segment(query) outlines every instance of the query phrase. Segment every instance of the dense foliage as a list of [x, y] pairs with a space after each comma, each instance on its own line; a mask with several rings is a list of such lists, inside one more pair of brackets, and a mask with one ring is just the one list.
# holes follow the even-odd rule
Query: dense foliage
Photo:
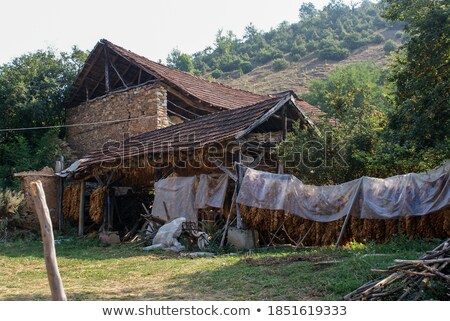
[[[317, 81], [312, 84], [309, 93], [304, 96], [307, 101], [320, 107], [328, 113], [328, 119], [323, 123], [318, 125], [323, 135], [311, 135], [299, 129], [290, 138], [290, 143], [285, 143], [280, 146], [280, 153], [289, 161], [290, 171], [308, 182], [319, 184], [344, 182], [365, 175], [383, 177], [410, 172], [425, 171], [441, 164], [450, 158], [450, 45], [449, 3], [443, 0], [384, 0], [382, 3], [384, 16], [393, 21], [400, 20], [405, 23], [405, 32], [408, 39], [393, 56], [393, 60], [383, 73], [378, 66], [367, 64], [352, 65], [337, 69], [323, 81]], [[390, 52], [394, 50], [392, 44], [385, 44], [385, 51]]]
[[405, 30], [410, 40], [400, 48], [400, 52], [391, 66], [391, 78], [396, 86], [394, 110], [390, 116], [389, 133], [386, 137], [393, 149], [398, 160], [402, 162], [403, 166], [411, 170], [421, 170], [440, 163], [450, 157], [450, 4], [447, 0], [384, 0], [384, 16], [392, 21], [401, 20], [407, 24]]
[[[0, 66], [0, 113], [2, 117], [0, 121], [0, 186], [14, 186], [13, 173], [15, 172], [40, 168], [46, 165], [53, 165], [60, 148], [59, 129], [38, 129], [30, 130], [26, 128], [56, 126], [64, 124], [64, 112], [63, 103], [67, 96], [69, 88], [81, 64], [86, 59], [86, 54], [75, 47], [70, 53], [56, 53], [52, 50], [40, 51], [24, 55], [14, 59], [10, 63]], [[19, 128], [25, 128], [24, 130], [15, 130]]]
[[381, 139], [380, 135], [387, 122], [387, 115], [389, 108], [388, 90], [385, 81], [384, 74], [379, 66], [373, 63], [359, 63], [335, 69], [325, 81], [313, 81], [310, 92], [302, 97], [327, 112], [327, 116], [322, 123], [316, 122], [322, 135], [313, 135], [298, 128], [290, 136], [288, 141], [280, 146], [280, 152], [288, 161], [289, 171], [309, 183], [322, 184], [345, 182], [368, 174], [377, 175], [371, 165]]
[[[317, 10], [312, 3], [303, 3], [299, 10], [299, 22], [295, 23], [282, 22], [278, 27], [267, 32], [260, 31], [251, 23], [245, 29], [244, 39], [239, 39], [233, 32], [218, 31], [214, 47], [209, 47], [190, 56], [175, 49], [167, 58], [168, 65], [182, 70], [201, 75], [209, 74], [214, 71], [213, 77], [218, 78], [219, 72], [233, 74], [237, 72], [247, 73], [257, 66], [265, 64], [273, 60], [283, 58], [293, 61], [297, 61], [310, 53], [317, 52], [322, 59], [341, 60], [347, 57], [351, 51], [369, 44], [376, 44], [384, 42], [384, 37], [379, 32], [390, 26], [380, 15], [379, 5], [366, 0], [358, 6], [348, 6], [340, 0], [333, 0], [321, 10]], [[190, 65], [192, 60], [193, 69]]]

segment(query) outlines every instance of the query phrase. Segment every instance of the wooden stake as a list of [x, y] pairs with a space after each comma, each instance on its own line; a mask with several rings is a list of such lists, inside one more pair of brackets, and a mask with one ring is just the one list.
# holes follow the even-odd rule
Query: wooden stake
[[85, 197], [85, 181], [82, 181], [80, 184], [80, 199], [79, 218], [79, 230], [78, 234], [80, 238], [81, 237], [84, 235], [84, 217]]
[[57, 301], [67, 301], [58, 267], [57, 263], [52, 224], [43, 188], [41, 181], [33, 181], [31, 185], [32, 196], [36, 212], [37, 213], [40, 225], [43, 242], [45, 263], [52, 297], [52, 300]]
[[232, 211], [233, 205], [235, 201], [236, 197], [236, 187], [235, 187], [230, 207], [228, 214], [228, 215], [224, 229], [220, 244], [220, 248], [223, 248], [225, 243], [225, 240], [230, 223]]
[[351, 203], [342, 227], [338, 238], [335, 245], [335, 250], [337, 250], [339, 246], [341, 239], [344, 233], [344, 231], [347, 225], [350, 218], [350, 214], [352, 209], [354, 205], [355, 200], [360, 190], [362, 184], [363, 178], [360, 178], [360, 180], [358, 184], [355, 192], [350, 201]]

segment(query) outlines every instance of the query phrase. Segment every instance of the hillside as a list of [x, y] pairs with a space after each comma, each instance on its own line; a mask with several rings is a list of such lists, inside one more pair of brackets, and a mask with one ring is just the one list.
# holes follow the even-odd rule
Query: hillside
[[[350, 53], [348, 57], [340, 61], [326, 60], [320, 59], [317, 51], [306, 56], [297, 62], [290, 62], [289, 66], [285, 69], [277, 72], [272, 69], [272, 62], [256, 68], [247, 74], [244, 74], [236, 78], [229, 76], [218, 79], [220, 82], [233, 87], [259, 93], [266, 93], [279, 92], [289, 90], [293, 90], [300, 95], [308, 91], [309, 86], [313, 80], [322, 80], [326, 78], [329, 73], [337, 67], [359, 62], [374, 62], [383, 67], [387, 61], [387, 56], [383, 48], [384, 43], [380, 44], [368, 45], [357, 49]], [[401, 41], [394, 36], [398, 29], [386, 29], [380, 32], [387, 40], [391, 39], [399, 46]]]
[[192, 55], [185, 54], [174, 48], [167, 58], [167, 65], [205, 78], [219, 81], [232, 86], [258, 92], [271, 92], [292, 89], [300, 94], [306, 92], [312, 80], [325, 78], [328, 73], [338, 66], [360, 61], [372, 61], [385, 64], [385, 44], [390, 45], [389, 51], [394, 50], [403, 36], [403, 23], [390, 23], [382, 17], [380, 4], [365, 0], [360, 3], [348, 6], [339, 0], [333, 0], [321, 10], [316, 9], [312, 3], [303, 3], [299, 9], [299, 21], [293, 23], [283, 22], [266, 32], [259, 30], [251, 23], [246, 27], [244, 36], [240, 39], [232, 32], [219, 30], [214, 44]]

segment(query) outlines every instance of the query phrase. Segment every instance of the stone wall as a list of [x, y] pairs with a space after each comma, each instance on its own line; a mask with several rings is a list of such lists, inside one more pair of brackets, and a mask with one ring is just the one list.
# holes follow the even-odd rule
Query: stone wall
[[149, 85], [140, 87], [98, 98], [77, 106], [66, 109], [66, 125], [103, 122], [108, 121], [108, 123], [80, 126], [68, 127], [66, 130], [66, 139], [70, 146], [74, 151], [77, 157], [81, 157], [86, 154], [92, 151], [101, 148], [107, 141], [122, 141], [124, 137], [134, 136], [149, 131], [169, 126], [169, 120], [167, 114], [167, 91], [161, 86]]
[[36, 231], [40, 229], [39, 222], [35, 209], [33, 200], [31, 194], [31, 182], [39, 180], [42, 182], [47, 204], [54, 229], [58, 229], [58, 190], [59, 178], [54, 173], [53, 169], [46, 167], [39, 171], [35, 171], [23, 172], [15, 174], [15, 177], [21, 180], [21, 189], [25, 197], [25, 205], [24, 209], [22, 227]]

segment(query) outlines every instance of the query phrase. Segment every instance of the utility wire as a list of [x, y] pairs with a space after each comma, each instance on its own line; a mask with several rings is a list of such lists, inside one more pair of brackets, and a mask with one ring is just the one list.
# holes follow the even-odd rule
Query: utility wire
[[[0, 132], [8, 132], [19, 131], [36, 130], [48, 129], [63, 128], [83, 126], [90, 126], [95, 125], [108, 124], [124, 122], [131, 121], [139, 119], [144, 119], [152, 117], [157, 117], [155, 114], [146, 116], [116, 120], [96, 122], [85, 123], [73, 124], [58, 125], [48, 126], [29, 127], [19, 128], [12, 128], [0, 129]], [[196, 117], [200, 117], [201, 115], [196, 114], [179, 106], [171, 101], [167, 100], [169, 104], [170, 103], [186, 112], [190, 113]], [[186, 121], [189, 118], [185, 118]], [[172, 111], [167, 110], [171, 113]], [[172, 112], [175, 114], [177, 113]]]
[[146, 116], [117, 120], [104, 121], [98, 122], [85, 123], [73, 124], [60, 125], [48, 126], [35, 127], [21, 128], [14, 128], [0, 129], [0, 132], [13, 131], [39, 130], [44, 129], [65, 128], [71, 127], [86, 126], [105, 124], [117, 123], [131, 121], [140, 119], [144, 119], [152, 117], [158, 117], [155, 115], [150, 115]]

